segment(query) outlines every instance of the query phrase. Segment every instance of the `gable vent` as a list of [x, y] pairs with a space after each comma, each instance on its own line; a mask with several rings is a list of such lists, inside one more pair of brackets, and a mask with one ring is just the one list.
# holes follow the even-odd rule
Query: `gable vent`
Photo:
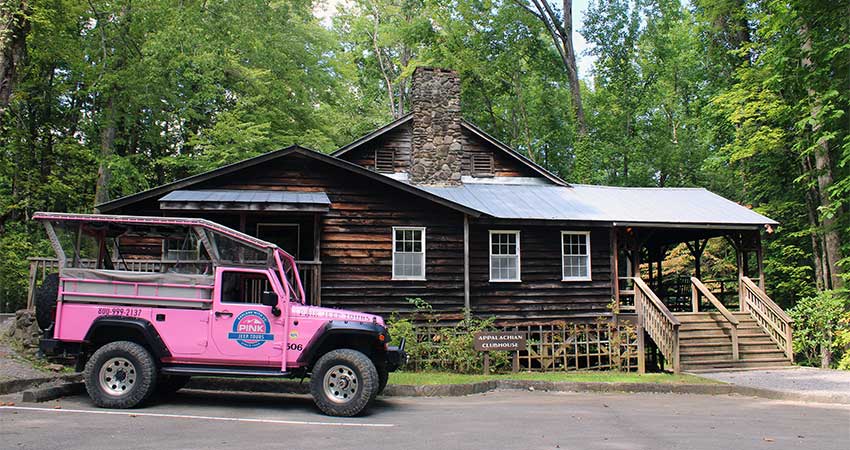
[[471, 154], [471, 171], [473, 176], [486, 177], [490, 177], [494, 176], [494, 163], [492, 155], [488, 154]]
[[394, 149], [381, 148], [375, 150], [375, 170], [380, 173], [394, 173]]

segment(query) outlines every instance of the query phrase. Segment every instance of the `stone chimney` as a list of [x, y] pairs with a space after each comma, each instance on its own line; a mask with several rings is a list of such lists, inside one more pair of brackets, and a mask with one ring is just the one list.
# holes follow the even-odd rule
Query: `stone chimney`
[[410, 183], [437, 186], [461, 185], [461, 168], [463, 152], [463, 140], [461, 128], [460, 89], [460, 80], [457, 72], [445, 69], [425, 67], [419, 67], [414, 70], [411, 89], [411, 103], [413, 131], [412, 136], [411, 161], [409, 176]]

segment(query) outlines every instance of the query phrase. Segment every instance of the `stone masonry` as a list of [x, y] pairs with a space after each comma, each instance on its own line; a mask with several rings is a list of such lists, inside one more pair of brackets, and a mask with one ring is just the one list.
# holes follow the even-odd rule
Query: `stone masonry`
[[412, 120], [413, 126], [410, 173], [410, 183], [437, 186], [461, 185], [461, 170], [463, 151], [463, 139], [461, 127], [460, 92], [460, 80], [457, 72], [445, 69], [425, 67], [418, 67], [413, 74], [411, 97]]

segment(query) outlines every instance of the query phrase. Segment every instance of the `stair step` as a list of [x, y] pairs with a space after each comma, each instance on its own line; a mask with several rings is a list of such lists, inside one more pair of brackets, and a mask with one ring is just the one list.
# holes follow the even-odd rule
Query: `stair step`
[[786, 366], [791, 365], [790, 361], [786, 358], [766, 358], [734, 360], [730, 359], [723, 360], [710, 360], [712, 359], [682, 361], [682, 370], [714, 368], [712, 369], [737, 368], [749, 368], [775, 366]]
[[727, 339], [708, 342], [704, 340], [688, 340], [684, 342], [680, 341], [680, 348], [692, 348], [715, 347], [727, 347], [731, 348], [731, 340], [727, 338]]
[[731, 349], [724, 351], [704, 351], [689, 353], [680, 353], [682, 364], [688, 364], [692, 361], [726, 361], [732, 359]]
[[776, 344], [772, 342], [755, 344], [740, 342], [739, 340], [739, 348], [741, 352], [748, 352], [760, 350], [770, 350], [781, 351]]
[[783, 357], [786, 353], [777, 348], [762, 350], [755, 350], [739, 348], [737, 352], [741, 354], [741, 358], [752, 359], [757, 359], [763, 357]]
[[731, 345], [731, 340], [729, 336], [706, 337], [682, 336], [680, 334], [680, 346], [684, 347], [689, 346], [701, 346], [724, 345]]

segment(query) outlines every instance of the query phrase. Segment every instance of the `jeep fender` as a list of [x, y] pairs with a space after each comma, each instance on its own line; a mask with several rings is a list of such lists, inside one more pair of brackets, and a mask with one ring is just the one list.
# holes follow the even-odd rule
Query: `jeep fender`
[[[102, 342], [109, 342], [117, 340], [126, 340], [128, 336], [133, 338], [142, 339], [144, 341], [137, 343], [146, 345], [157, 359], [171, 356], [170, 352], [159, 334], [153, 325], [145, 319], [132, 317], [108, 316], [103, 316], [95, 319], [85, 337], [85, 342], [89, 343]], [[114, 335], [117, 339], [110, 339], [110, 335]]]
[[373, 346], [373, 350], [378, 351], [386, 350], [384, 344], [389, 342], [390, 338], [386, 328], [376, 323], [370, 323], [341, 321], [333, 320], [326, 323], [311, 339], [298, 359], [298, 363], [305, 365], [312, 365], [321, 355], [324, 346], [333, 340], [350, 338], [351, 341], [364, 340]]

